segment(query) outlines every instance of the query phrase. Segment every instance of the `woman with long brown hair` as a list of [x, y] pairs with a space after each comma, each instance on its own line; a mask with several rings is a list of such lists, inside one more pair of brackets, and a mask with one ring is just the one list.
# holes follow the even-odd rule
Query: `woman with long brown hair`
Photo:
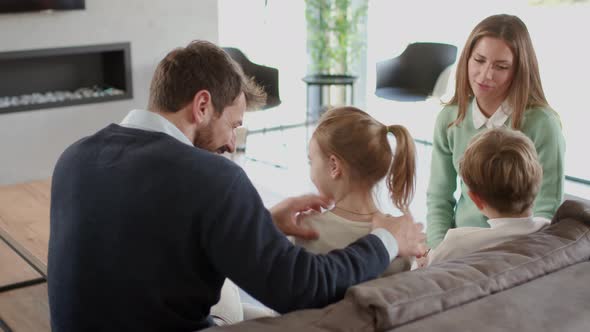
[[558, 114], [548, 104], [543, 91], [536, 56], [526, 25], [516, 16], [502, 14], [488, 17], [478, 24], [470, 34], [458, 62], [455, 94], [438, 116], [434, 130], [431, 173], [427, 195], [427, 236], [429, 246], [436, 247], [450, 228], [467, 226], [488, 227], [487, 219], [477, 208], [468, 196], [465, 184], [461, 181], [461, 193], [458, 202], [454, 195], [457, 188], [458, 163], [470, 139], [479, 132], [488, 128], [507, 127], [521, 131], [533, 141], [543, 168], [543, 179], [540, 191], [534, 205], [534, 216], [551, 219], [563, 196], [565, 143]]

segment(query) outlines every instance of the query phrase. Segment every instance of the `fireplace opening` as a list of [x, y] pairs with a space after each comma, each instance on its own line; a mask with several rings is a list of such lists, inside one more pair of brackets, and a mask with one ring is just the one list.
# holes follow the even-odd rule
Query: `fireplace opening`
[[4, 113], [69, 106], [80, 104], [94, 103], [132, 98], [131, 56], [129, 43], [109, 44], [6, 52], [0, 53], [0, 113]]

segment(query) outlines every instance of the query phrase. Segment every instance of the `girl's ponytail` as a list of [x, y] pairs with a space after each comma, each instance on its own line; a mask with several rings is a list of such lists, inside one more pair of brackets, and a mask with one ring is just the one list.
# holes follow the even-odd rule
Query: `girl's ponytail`
[[391, 165], [387, 177], [387, 185], [392, 201], [396, 207], [405, 213], [408, 209], [414, 194], [416, 178], [416, 153], [414, 141], [408, 130], [404, 127], [400, 125], [387, 126], [387, 132], [391, 132], [396, 137], [396, 146], [392, 164]]

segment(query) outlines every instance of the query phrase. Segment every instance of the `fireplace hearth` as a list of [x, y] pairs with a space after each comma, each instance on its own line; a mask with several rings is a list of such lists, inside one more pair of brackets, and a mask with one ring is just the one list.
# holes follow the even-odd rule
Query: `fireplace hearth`
[[0, 113], [5, 113], [43, 109], [132, 98], [131, 56], [129, 43], [118, 43], [75, 47], [4, 52], [0, 54]]

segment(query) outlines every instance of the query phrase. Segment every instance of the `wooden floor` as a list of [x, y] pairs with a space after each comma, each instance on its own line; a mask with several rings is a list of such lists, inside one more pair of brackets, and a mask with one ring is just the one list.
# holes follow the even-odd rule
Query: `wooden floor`
[[17, 332], [24, 331], [39, 332], [46, 331], [50, 331], [49, 308], [47, 298], [47, 287], [46, 283], [40, 284], [16, 289], [0, 293], [0, 314], [6, 329]]
[[0, 329], [7, 331], [50, 331], [49, 311], [46, 280], [47, 254], [49, 232], [50, 180], [44, 180], [14, 185], [0, 187]]
[[5, 290], [27, 282], [28, 281], [39, 279], [43, 276], [39, 273], [30, 265], [11, 247], [3, 240], [0, 240], [0, 265], [2, 268], [0, 275], [0, 290]]

